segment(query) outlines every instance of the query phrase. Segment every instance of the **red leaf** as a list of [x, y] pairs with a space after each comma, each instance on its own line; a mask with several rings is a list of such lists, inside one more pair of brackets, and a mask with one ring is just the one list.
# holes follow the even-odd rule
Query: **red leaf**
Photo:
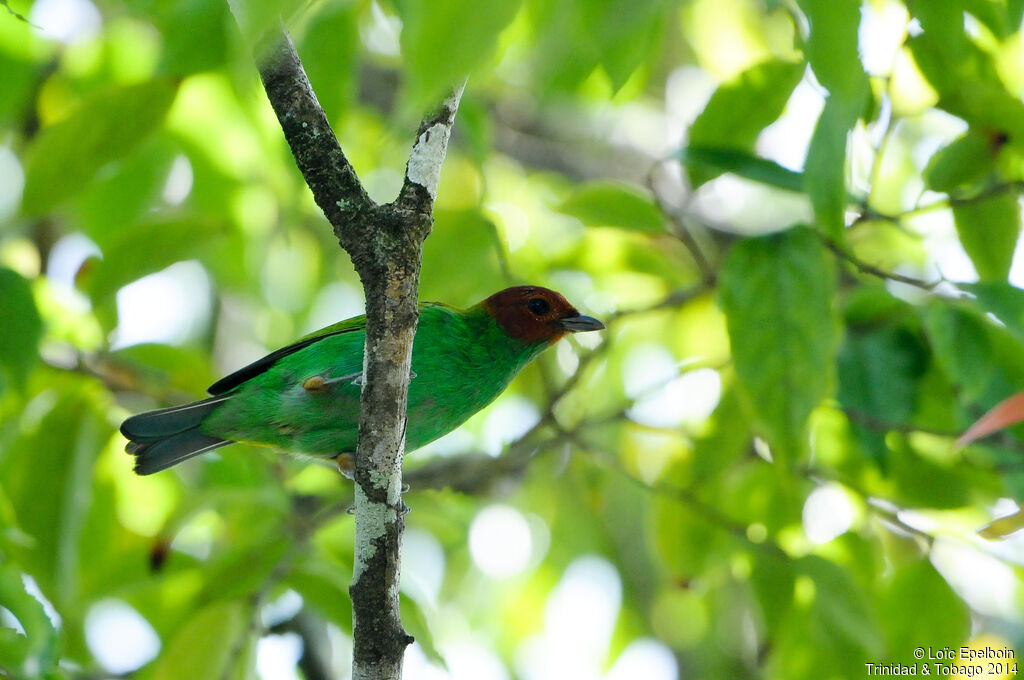
[[1024, 391], [1010, 397], [1001, 402], [989, 411], [978, 420], [962, 435], [956, 440], [956, 447], [961, 448], [981, 438], [999, 430], [1024, 420]]

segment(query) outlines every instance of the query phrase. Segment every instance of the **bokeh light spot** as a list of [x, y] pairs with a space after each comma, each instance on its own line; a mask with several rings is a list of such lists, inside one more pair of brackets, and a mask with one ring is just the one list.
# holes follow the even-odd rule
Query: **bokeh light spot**
[[506, 505], [493, 505], [479, 512], [471, 524], [469, 535], [469, 546], [471, 555], [477, 567], [490, 577], [499, 579], [512, 577], [522, 572], [530, 562], [532, 542], [529, 524], [524, 516], [516, 509]]

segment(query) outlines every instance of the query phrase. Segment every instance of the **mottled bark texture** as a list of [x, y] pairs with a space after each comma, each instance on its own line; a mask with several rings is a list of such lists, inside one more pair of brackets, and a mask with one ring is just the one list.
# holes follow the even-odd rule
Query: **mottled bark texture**
[[396, 201], [380, 206], [370, 199], [345, 156], [315, 96], [288, 34], [282, 29], [262, 39], [256, 57], [264, 86], [301, 172], [360, 277], [366, 294], [367, 334], [355, 480], [356, 555], [351, 593], [354, 623], [353, 679], [400, 679], [405, 647], [413, 641], [401, 625], [399, 605], [400, 554], [404, 509], [400, 494], [407, 396], [413, 339], [418, 318], [417, 295], [422, 246], [432, 226], [432, 207], [447, 143], [461, 95], [461, 87], [439, 109], [422, 122], [407, 165], [405, 182]]

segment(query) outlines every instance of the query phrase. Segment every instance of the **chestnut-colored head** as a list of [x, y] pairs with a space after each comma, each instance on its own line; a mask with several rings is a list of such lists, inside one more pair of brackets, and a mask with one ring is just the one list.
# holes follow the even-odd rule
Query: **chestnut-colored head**
[[542, 287], [534, 286], [518, 286], [503, 290], [487, 298], [481, 304], [507, 334], [527, 342], [543, 341], [553, 343], [568, 333], [604, 329], [605, 325], [593, 317], [582, 315], [559, 293]]

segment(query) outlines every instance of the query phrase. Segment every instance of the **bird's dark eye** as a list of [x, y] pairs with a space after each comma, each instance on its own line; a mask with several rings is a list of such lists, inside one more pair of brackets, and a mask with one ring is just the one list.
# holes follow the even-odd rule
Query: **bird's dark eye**
[[543, 316], [549, 313], [551, 308], [548, 301], [540, 297], [536, 297], [529, 300], [527, 304], [528, 309], [536, 316]]

